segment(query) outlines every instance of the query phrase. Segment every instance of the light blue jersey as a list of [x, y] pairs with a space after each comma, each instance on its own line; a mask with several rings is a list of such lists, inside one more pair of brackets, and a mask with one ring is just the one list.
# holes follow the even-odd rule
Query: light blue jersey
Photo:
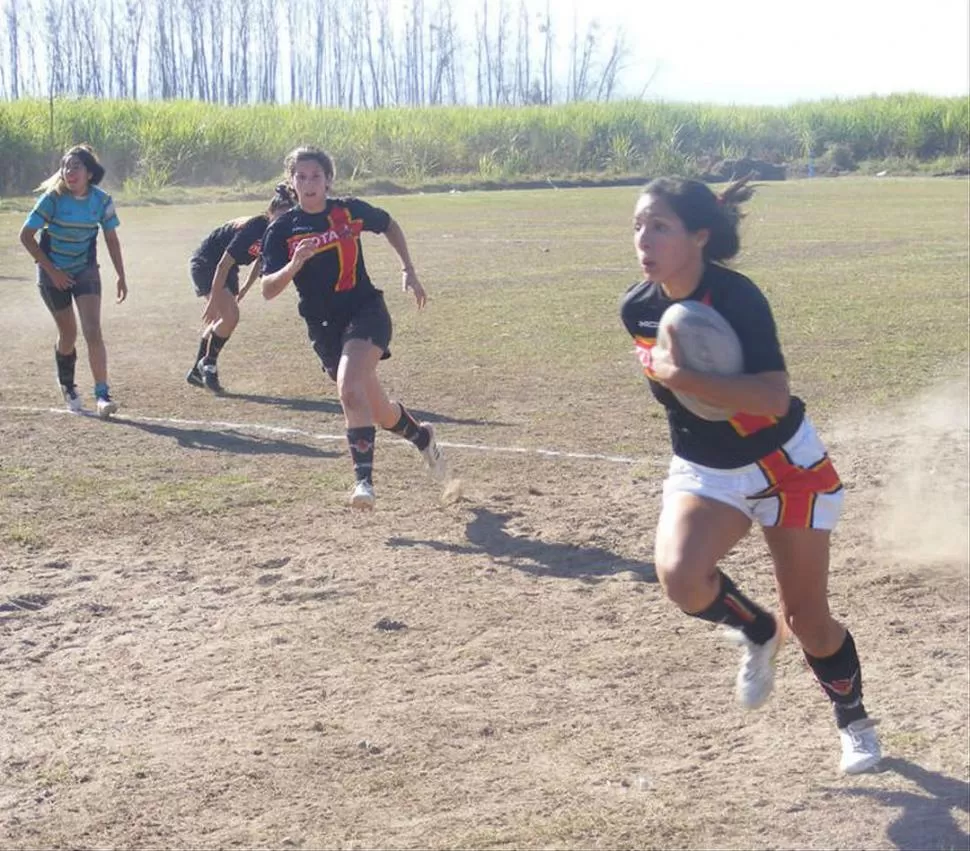
[[59, 194], [52, 189], [40, 197], [24, 224], [33, 230], [42, 230], [41, 247], [57, 268], [69, 273], [79, 272], [96, 261], [96, 245], [99, 226], [107, 232], [116, 229], [120, 225], [111, 196], [98, 187], [91, 185], [83, 198], [77, 198], [69, 193]]

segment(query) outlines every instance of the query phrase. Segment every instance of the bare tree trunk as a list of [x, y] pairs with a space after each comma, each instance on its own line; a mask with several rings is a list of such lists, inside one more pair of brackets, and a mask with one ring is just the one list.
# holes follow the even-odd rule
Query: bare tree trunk
[[19, 33], [18, 0], [7, 0], [6, 13], [6, 18], [8, 30], [8, 37], [9, 53], [8, 57], [10, 82], [9, 87], [11, 100], [17, 100], [20, 96], [20, 82], [19, 65], [20, 61], [19, 44]]
[[376, 108], [381, 108], [384, 104], [381, 82], [381, 72], [379, 67], [380, 45], [385, 25], [385, 21], [378, 10], [379, 25], [378, 44], [378, 53], [375, 57], [374, 33], [371, 21], [371, 11], [370, 0], [364, 0], [363, 14], [364, 18], [364, 31], [366, 39], [367, 68], [369, 73], [371, 90], [371, 103]]
[[63, 5], [57, 0], [47, 0], [44, 18], [44, 30], [47, 53], [48, 79], [48, 93], [51, 97], [61, 95], [64, 91], [64, 51], [60, 37], [61, 26], [63, 25], [64, 12]]
[[614, 93], [618, 75], [622, 69], [624, 61], [628, 54], [624, 31], [618, 28], [615, 32], [612, 47], [601, 76], [596, 95], [596, 100], [609, 101]]
[[547, 0], [545, 15], [539, 30], [544, 37], [541, 101], [543, 104], [550, 105], [553, 101], [553, 83], [552, 76], [553, 72], [552, 61], [554, 42], [554, 37], [549, 0]]
[[314, 60], [314, 79], [313, 104], [318, 107], [322, 106], [324, 101], [323, 85], [324, 67], [324, 48], [326, 35], [327, 11], [326, 0], [318, 0], [316, 11], [316, 20]]
[[127, 0], [127, 43], [128, 57], [130, 61], [130, 84], [128, 88], [132, 99], [138, 99], [139, 67], [139, 60], [144, 22], [146, 17], [145, 6], [138, 0]]

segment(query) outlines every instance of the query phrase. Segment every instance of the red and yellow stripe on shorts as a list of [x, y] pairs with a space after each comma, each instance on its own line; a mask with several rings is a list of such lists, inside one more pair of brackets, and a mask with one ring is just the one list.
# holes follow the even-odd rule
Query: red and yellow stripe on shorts
[[779, 501], [778, 519], [774, 526], [789, 528], [812, 528], [816, 502], [819, 496], [837, 493], [843, 486], [837, 471], [827, 454], [811, 466], [803, 467], [795, 464], [783, 449], [779, 449], [755, 462], [770, 485], [751, 498], [757, 499], [777, 497]]

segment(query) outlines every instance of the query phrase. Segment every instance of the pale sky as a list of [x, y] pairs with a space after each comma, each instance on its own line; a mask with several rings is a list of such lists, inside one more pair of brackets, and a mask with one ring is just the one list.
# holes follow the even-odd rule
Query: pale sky
[[749, 104], [783, 104], [801, 100], [916, 91], [936, 95], [967, 95], [970, 90], [970, 0], [923, 0], [904, 4], [881, 0], [807, 0], [803, 2], [756, 0], [550, 0], [563, 44], [571, 34], [563, 33], [575, 7], [582, 31], [584, 18], [596, 16], [608, 32], [622, 24], [632, 51], [622, 78], [629, 95], [637, 96], [655, 71], [646, 99]]

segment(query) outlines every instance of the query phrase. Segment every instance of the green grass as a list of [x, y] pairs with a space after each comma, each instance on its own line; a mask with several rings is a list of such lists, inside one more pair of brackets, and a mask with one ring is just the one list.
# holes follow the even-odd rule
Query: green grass
[[496, 107], [402, 108], [352, 112], [296, 106], [229, 107], [185, 101], [141, 102], [67, 99], [55, 102], [52, 148], [48, 101], [28, 100], [0, 104], [0, 147], [5, 155], [0, 170], [0, 195], [25, 195], [53, 170], [62, 151], [81, 140], [95, 145], [108, 167], [108, 185], [132, 195], [155, 196], [170, 186], [267, 184], [280, 173], [284, 154], [298, 144], [320, 144], [334, 155], [344, 187], [372, 187], [379, 181], [410, 187], [451, 182], [464, 185], [488, 181], [500, 184], [526, 179], [589, 175], [614, 176], [701, 172], [716, 160], [747, 155], [787, 163], [807, 161], [923, 163], [949, 157], [965, 163], [970, 145], [970, 105], [965, 98], [897, 95], [799, 104], [787, 107], [753, 107], [634, 102], [569, 104], [555, 107]]

